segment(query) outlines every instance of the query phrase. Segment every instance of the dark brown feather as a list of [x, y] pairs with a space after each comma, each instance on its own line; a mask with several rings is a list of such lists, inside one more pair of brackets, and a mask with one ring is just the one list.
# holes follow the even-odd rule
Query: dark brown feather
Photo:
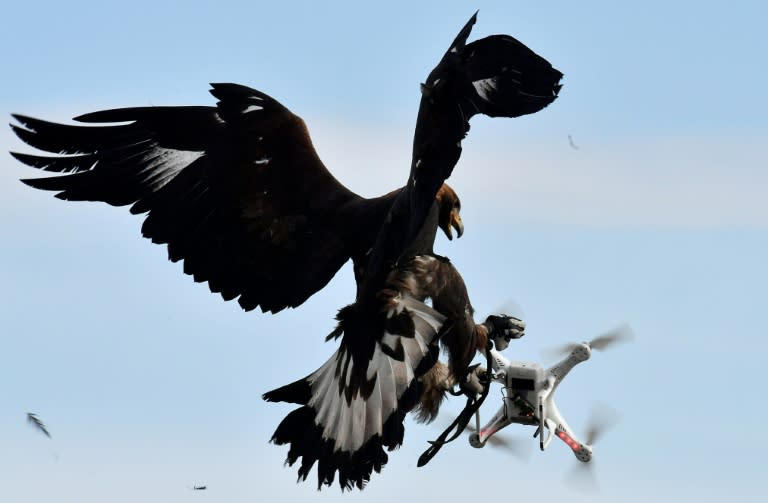
[[[63, 125], [17, 115], [16, 135], [32, 146], [57, 155], [13, 154], [24, 164], [64, 175], [23, 181], [36, 188], [55, 191], [60, 199], [102, 201], [115, 205], [130, 205], [133, 213], [148, 213], [141, 230], [144, 236], [156, 243], [167, 244], [170, 261], [184, 260], [184, 271], [227, 300], [237, 298], [243, 308], [275, 312], [299, 305], [328, 282], [347, 260], [363, 261], [398, 191], [373, 199], [363, 199], [348, 190], [329, 173], [316, 154], [304, 122], [266, 94], [235, 84], [215, 84], [212, 93], [220, 100], [217, 107], [147, 107], [100, 111], [78, 117], [81, 122], [100, 123], [124, 122], [128, 124], [101, 126]], [[244, 113], [254, 98], [259, 100], [261, 109]]]

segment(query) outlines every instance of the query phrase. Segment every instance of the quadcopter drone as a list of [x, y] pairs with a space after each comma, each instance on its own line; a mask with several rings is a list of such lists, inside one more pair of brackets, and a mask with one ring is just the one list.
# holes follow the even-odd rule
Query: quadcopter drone
[[558, 363], [546, 369], [535, 363], [509, 361], [499, 352], [507, 347], [509, 341], [502, 338], [494, 340], [494, 349], [490, 349], [490, 359], [492, 366], [492, 381], [503, 385], [504, 397], [502, 406], [484, 427], [480, 427], [479, 411], [475, 414], [476, 426], [469, 439], [470, 445], [477, 448], [482, 448], [490, 438], [500, 430], [513, 423], [536, 426], [534, 437], [539, 437], [539, 444], [542, 451], [547, 448], [556, 435], [571, 449], [578, 460], [585, 463], [591, 461], [593, 452], [592, 445], [597, 432], [593, 427], [583, 442], [579, 439], [563, 418], [554, 401], [554, 394], [558, 386], [573, 367], [589, 359], [593, 349], [601, 350], [616, 342], [631, 338], [629, 327], [625, 326], [587, 342], [567, 346], [568, 355]]

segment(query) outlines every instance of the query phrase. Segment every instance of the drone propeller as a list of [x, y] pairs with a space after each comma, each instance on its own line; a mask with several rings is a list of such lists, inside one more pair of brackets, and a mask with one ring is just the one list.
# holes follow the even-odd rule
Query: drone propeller
[[[530, 460], [531, 451], [530, 447], [530, 443], [519, 438], [506, 436], [497, 433], [486, 439], [486, 444], [494, 448], [503, 449], [521, 461], [526, 462]], [[468, 435], [478, 434], [478, 427], [470, 421], [465, 428], [464, 433]]]
[[[634, 332], [628, 323], [623, 323], [618, 326], [600, 335], [585, 343], [593, 350], [597, 350], [601, 351], [617, 343], [630, 341], [634, 339]], [[560, 356], [571, 352], [580, 345], [571, 343], [546, 351], [547, 354], [553, 356]]]
[[[487, 439], [486, 443], [493, 447], [503, 449], [507, 451], [520, 460], [524, 462], [529, 461], [531, 453], [530, 442], [517, 438], [510, 438], [496, 433]], [[477, 428], [470, 423], [465, 430], [468, 434], [477, 433]]]
[[[585, 435], [585, 444], [591, 447], [597, 439], [601, 437], [605, 432], [617, 424], [619, 420], [619, 415], [616, 410], [604, 403], [598, 403], [593, 405]], [[594, 458], [587, 463], [581, 462], [577, 462], [576, 466], [571, 470], [567, 480], [571, 485], [579, 489], [593, 492], [599, 489], [596, 476], [595, 475]]]
[[585, 443], [590, 446], [608, 430], [615, 426], [619, 422], [620, 416], [618, 412], [612, 407], [605, 403], [595, 403], [592, 407], [585, 436]]
[[626, 323], [622, 323], [622, 324], [607, 332], [593, 339], [588, 343], [591, 349], [602, 350], [620, 342], [627, 342], [634, 339], [634, 333], [631, 327]]
[[565, 480], [568, 485], [584, 492], [599, 492], [599, 487], [595, 473], [594, 460], [587, 463], [577, 462], [569, 472]]
[[519, 303], [512, 299], [507, 299], [488, 314], [499, 315], [503, 315], [512, 316], [518, 319], [525, 321], [525, 313]]

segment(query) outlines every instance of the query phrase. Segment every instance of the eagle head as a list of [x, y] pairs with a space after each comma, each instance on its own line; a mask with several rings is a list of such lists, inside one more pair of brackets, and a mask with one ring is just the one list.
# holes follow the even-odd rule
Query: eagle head
[[453, 189], [447, 184], [443, 184], [437, 193], [436, 198], [439, 208], [439, 226], [443, 231], [450, 241], [453, 237], [452, 228], [456, 229], [457, 237], [461, 237], [464, 231], [463, 223], [460, 214], [461, 205], [459, 197]]

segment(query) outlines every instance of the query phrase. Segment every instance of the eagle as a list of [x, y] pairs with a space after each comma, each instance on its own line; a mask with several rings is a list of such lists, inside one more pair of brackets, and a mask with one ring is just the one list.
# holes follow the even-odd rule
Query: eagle
[[[155, 243], [166, 244], [170, 261], [183, 261], [184, 272], [228, 300], [236, 299], [243, 309], [275, 313], [301, 304], [326, 285], [345, 262], [352, 260], [357, 287], [354, 302], [338, 310], [336, 328], [325, 339], [337, 341], [337, 349], [325, 363], [307, 376], [262, 395], [266, 401], [298, 404], [277, 426], [271, 442], [288, 446], [287, 464], [299, 464], [298, 480], [305, 480], [316, 464], [318, 489], [337, 480], [341, 489], [362, 488], [388, 461], [387, 453], [403, 443], [404, 417], [411, 411], [424, 422], [435, 418], [444, 393], [457, 384], [477, 390], [478, 379], [470, 364], [477, 351], [484, 351], [491, 339], [499, 345], [523, 334], [524, 323], [510, 316], [494, 316], [476, 324], [464, 281], [450, 261], [432, 250], [438, 228], [450, 238], [463, 235], [459, 196], [445, 182], [457, 164], [472, 116], [516, 117], [537, 112], [557, 99], [562, 75], [550, 63], [510, 35], [494, 35], [466, 43], [478, 13], [474, 13], [421, 86], [421, 97], [414, 136], [411, 167], [405, 186], [376, 198], [363, 198], [339, 183], [318, 157], [303, 119], [262, 91], [231, 83], [211, 84], [211, 94], [218, 100], [215, 106], [157, 106], [113, 109], [88, 113], [73, 120], [87, 125], [64, 125], [17, 114], [12, 129], [23, 142], [50, 155], [11, 153], [21, 163], [60, 175], [21, 180], [33, 188], [56, 192], [56, 198], [73, 201], [100, 201], [145, 215], [141, 232]], [[439, 360], [441, 345], [449, 356], [446, 364]]]

